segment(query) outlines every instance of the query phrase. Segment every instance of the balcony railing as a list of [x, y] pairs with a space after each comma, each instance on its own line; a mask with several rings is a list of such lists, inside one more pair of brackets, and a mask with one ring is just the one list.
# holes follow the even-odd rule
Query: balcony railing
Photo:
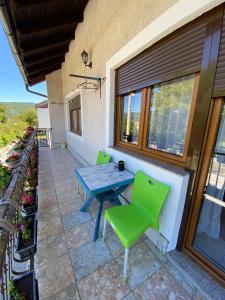
[[[21, 156], [19, 162], [12, 172], [10, 182], [6, 191], [0, 202], [0, 268], [1, 290], [2, 299], [13, 299], [8, 295], [9, 287], [17, 276], [22, 274], [26, 274], [34, 269], [34, 255], [30, 255], [28, 258], [22, 259], [17, 254], [15, 249], [18, 236], [18, 227], [17, 229], [18, 218], [20, 214], [20, 205], [21, 197], [24, 186], [24, 180], [28, 170], [29, 170], [31, 176], [35, 176], [33, 172], [37, 173], [31, 165], [31, 154], [36, 144], [36, 131], [33, 131]], [[29, 261], [29, 269], [19, 271], [14, 265], [22, 264]]]

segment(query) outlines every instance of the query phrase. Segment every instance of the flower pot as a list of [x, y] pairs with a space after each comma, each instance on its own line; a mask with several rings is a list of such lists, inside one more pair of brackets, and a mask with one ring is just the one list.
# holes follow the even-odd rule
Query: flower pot
[[36, 215], [34, 214], [24, 218], [26, 219], [30, 218], [32, 219], [31, 228], [31, 239], [27, 241], [24, 241], [22, 237], [22, 233], [20, 232], [18, 233], [17, 238], [17, 242], [16, 251], [19, 255], [21, 259], [25, 259], [36, 253], [37, 247], [37, 224]]
[[27, 205], [23, 204], [22, 207], [22, 211], [25, 216], [28, 216], [37, 212], [38, 208], [38, 197], [36, 191], [36, 189], [32, 189], [31, 191], [31, 189], [27, 191], [32, 192], [34, 199], [34, 200], [33, 204], [29, 205]]
[[[15, 287], [21, 294], [27, 300], [39, 300], [38, 289], [38, 283], [35, 277], [35, 272], [33, 271], [28, 273], [13, 280], [14, 285]], [[14, 300], [14, 296], [10, 296], [10, 300]]]
[[18, 155], [21, 155], [24, 150], [21, 150], [17, 149], [19, 150], [15, 149], [13, 150], [14, 152], [15, 153]]
[[19, 158], [18, 160], [12, 161], [7, 161], [6, 159], [5, 164], [6, 164], [8, 168], [15, 168], [18, 164], [20, 160]]

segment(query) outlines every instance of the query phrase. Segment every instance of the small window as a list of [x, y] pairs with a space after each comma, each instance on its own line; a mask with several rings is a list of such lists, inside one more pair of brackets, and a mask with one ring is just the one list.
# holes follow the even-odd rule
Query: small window
[[177, 162], [182, 165], [186, 160], [189, 141], [195, 106], [199, 80], [199, 74], [192, 74], [151, 86], [131, 93], [118, 96], [116, 106], [116, 145], [136, 151], [140, 154], [141, 153], [173, 162]]
[[70, 114], [70, 128], [71, 132], [81, 135], [82, 134], [81, 121], [81, 110], [80, 95], [77, 95], [74, 99], [70, 100], [69, 104]]

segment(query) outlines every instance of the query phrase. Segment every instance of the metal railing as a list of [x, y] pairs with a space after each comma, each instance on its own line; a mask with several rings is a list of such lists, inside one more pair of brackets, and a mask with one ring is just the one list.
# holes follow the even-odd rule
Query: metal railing
[[39, 148], [42, 147], [47, 147], [51, 148], [52, 146], [52, 138], [51, 133], [52, 129], [50, 128], [37, 128], [36, 131], [36, 138], [37, 144]]
[[[30, 259], [23, 260], [19, 259], [15, 252], [15, 242], [16, 238], [17, 230], [16, 224], [19, 211], [19, 204], [23, 188], [23, 184], [27, 169], [30, 167], [30, 155], [33, 148], [35, 142], [36, 132], [34, 131], [31, 135], [26, 146], [26, 147], [21, 156], [21, 158], [18, 164], [12, 173], [10, 182], [8, 187], [3, 197], [0, 202], [0, 282], [1, 280], [0, 288], [2, 299], [9, 299], [8, 292], [7, 292], [10, 279], [14, 276], [19, 275], [26, 273], [30, 270], [34, 270], [34, 259], [33, 255], [28, 258]], [[28, 270], [18, 271], [14, 266], [18, 263], [24, 263], [25, 261], [30, 262]]]

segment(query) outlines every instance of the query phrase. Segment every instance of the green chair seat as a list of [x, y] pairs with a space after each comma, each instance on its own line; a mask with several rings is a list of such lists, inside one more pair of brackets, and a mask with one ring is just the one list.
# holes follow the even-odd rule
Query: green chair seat
[[147, 215], [140, 209], [136, 206], [131, 204], [132, 205], [112, 207], [106, 210], [105, 217], [106, 219], [112, 227], [125, 248], [129, 248], [139, 237], [141, 237], [148, 227], [150, 227], [151, 223], [148, 215]]

